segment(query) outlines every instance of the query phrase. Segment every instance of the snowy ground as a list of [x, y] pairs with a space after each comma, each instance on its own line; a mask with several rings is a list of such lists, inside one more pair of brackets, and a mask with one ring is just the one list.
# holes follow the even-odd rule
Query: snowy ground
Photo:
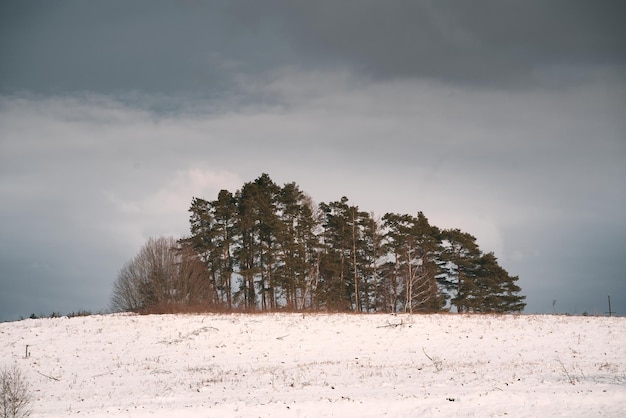
[[338, 315], [310, 314], [225, 315], [169, 315], [157, 316], [114, 315], [30, 320], [0, 324], [0, 367], [17, 364], [32, 386], [34, 417], [101, 416], [140, 417], [319, 417], [515, 416], [626, 417], [626, 318], [545, 316], [403, 315]]

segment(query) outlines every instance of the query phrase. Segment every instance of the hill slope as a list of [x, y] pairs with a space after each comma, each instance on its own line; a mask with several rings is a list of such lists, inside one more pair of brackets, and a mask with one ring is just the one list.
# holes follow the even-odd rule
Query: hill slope
[[152, 316], [118, 315], [29, 320], [0, 324], [0, 366], [17, 364], [33, 387], [33, 417], [99, 416], [183, 416], [187, 417], [226, 416], [300, 417], [305, 416], [369, 417], [392, 416], [626, 416], [626, 318], [542, 316], [440, 315], [326, 315], [278, 314], [256, 315], [174, 315]]

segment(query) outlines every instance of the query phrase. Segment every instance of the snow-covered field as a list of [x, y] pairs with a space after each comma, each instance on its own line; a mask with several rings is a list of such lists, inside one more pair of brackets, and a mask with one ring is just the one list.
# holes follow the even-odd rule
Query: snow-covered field
[[139, 417], [308, 417], [331, 416], [341, 417], [496, 416], [561, 417], [626, 416], [626, 318], [507, 315], [401, 315], [275, 314], [255, 315], [229, 314], [143, 316], [120, 314], [84, 317], [28, 320], [0, 324], [0, 367], [17, 364], [30, 384], [33, 395], [33, 417], [102, 416]]

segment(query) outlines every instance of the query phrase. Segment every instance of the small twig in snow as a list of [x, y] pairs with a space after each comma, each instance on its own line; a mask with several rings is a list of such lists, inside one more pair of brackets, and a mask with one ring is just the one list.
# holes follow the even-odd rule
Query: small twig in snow
[[557, 359], [557, 360], [561, 366], [570, 383], [573, 385], [577, 384], [576, 383], [576, 381], [575, 377], [571, 376], [562, 361], [558, 358]]
[[378, 326], [377, 328], [394, 327], [402, 326], [404, 325], [402, 320], [398, 323], [390, 323], [388, 320], [387, 325]]
[[52, 380], [59, 381], [61, 380], [58, 378], [53, 377], [42, 373], [36, 370], [33, 370], [37, 373], [43, 376]]
[[434, 359], [427, 354], [424, 347], [423, 346], [423, 351], [426, 357], [432, 362], [438, 372], [442, 370], [442, 361], [439, 359]]

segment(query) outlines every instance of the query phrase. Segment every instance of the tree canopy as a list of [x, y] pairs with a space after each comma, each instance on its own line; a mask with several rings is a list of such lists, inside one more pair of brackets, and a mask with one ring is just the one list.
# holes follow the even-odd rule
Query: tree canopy
[[[415, 215], [388, 213], [379, 218], [351, 203], [347, 197], [318, 205], [293, 182], [279, 187], [266, 173], [235, 191], [221, 190], [215, 200], [194, 197], [189, 208], [190, 236], [168, 245], [177, 251], [170, 262], [167, 257], [161, 260], [174, 266], [165, 267], [152, 263], [150, 272], [135, 273], [140, 266], [144, 271], [145, 250], [122, 269], [115, 285], [115, 304], [120, 308], [137, 310], [147, 305], [172, 301], [178, 303], [204, 303], [208, 309], [241, 310], [249, 311], [286, 309], [367, 312], [434, 312], [454, 309], [458, 312], [519, 312], [525, 308], [525, 296], [521, 296], [517, 276], [512, 276], [500, 266], [494, 253], [483, 253], [479, 248], [475, 237], [458, 229], [441, 229], [431, 224], [421, 211]], [[163, 274], [174, 279], [163, 289]], [[184, 273], [188, 279], [177, 277]]]

